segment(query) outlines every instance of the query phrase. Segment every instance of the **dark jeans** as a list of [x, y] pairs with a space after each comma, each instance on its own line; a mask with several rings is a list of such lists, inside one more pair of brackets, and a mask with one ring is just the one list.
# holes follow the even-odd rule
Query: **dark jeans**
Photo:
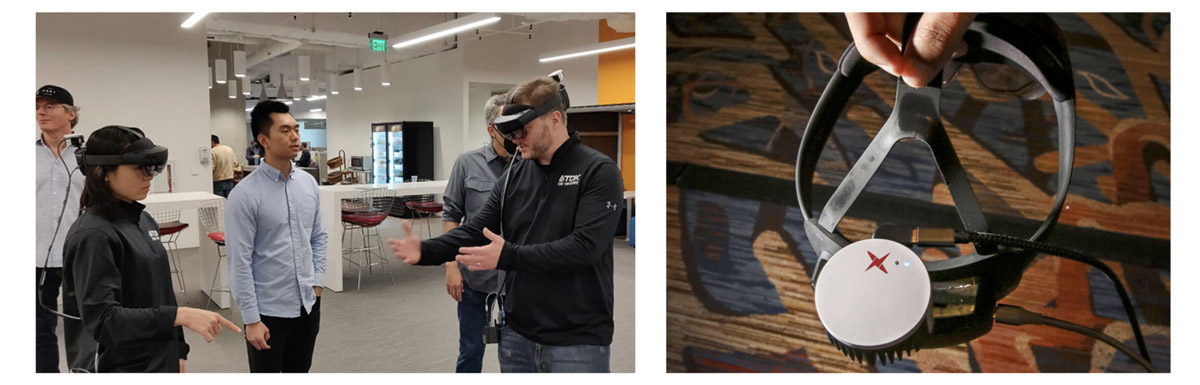
[[286, 318], [266, 316], [261, 316], [261, 320], [269, 330], [270, 337], [267, 342], [271, 349], [257, 350], [246, 340], [250, 372], [256, 373], [264, 372], [273, 373], [307, 373], [311, 365], [315, 342], [319, 329], [321, 299], [318, 296], [316, 302], [313, 306], [311, 314], [301, 309], [301, 316], [296, 318]]
[[213, 194], [220, 196], [227, 198], [233, 187], [233, 182], [232, 178], [227, 180], [219, 181], [213, 181]]
[[457, 307], [460, 334], [459, 339], [459, 354], [456, 367], [456, 373], [482, 373], [482, 362], [485, 351], [485, 346], [482, 336], [483, 329], [487, 322], [487, 315], [485, 310], [487, 293], [474, 290], [465, 286], [462, 295], [462, 300]]
[[[36, 307], [36, 372], [41, 373], [59, 373], [59, 353], [56, 332], [58, 315], [44, 309], [41, 304], [35, 303]], [[36, 294], [40, 294], [38, 300], [47, 307], [58, 311], [58, 297], [62, 279], [62, 268], [46, 268], [45, 284], [41, 283], [43, 268], [36, 268]]]
[[499, 349], [499, 359], [502, 373], [606, 373], [610, 371], [610, 346], [586, 345], [556, 346], [538, 344], [525, 338], [510, 327], [502, 328]]

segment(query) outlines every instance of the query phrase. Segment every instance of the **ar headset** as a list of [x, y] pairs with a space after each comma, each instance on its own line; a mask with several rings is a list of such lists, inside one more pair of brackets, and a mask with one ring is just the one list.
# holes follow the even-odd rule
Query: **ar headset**
[[549, 112], [561, 104], [564, 110], [570, 107], [569, 98], [562, 81], [563, 80], [562, 69], [547, 75], [558, 83], [558, 92], [550, 99], [536, 107], [515, 103], [515, 93], [511, 93], [507, 102], [503, 108], [502, 115], [495, 120], [493, 125], [506, 140], [519, 140], [525, 137], [524, 127], [534, 120]]
[[[811, 215], [812, 183], [821, 151], [847, 103], [866, 76], [879, 68], [863, 59], [853, 43], [844, 52], [807, 125], [797, 157], [795, 181], [800, 208], [805, 218], [805, 234], [819, 258], [812, 278], [816, 310], [830, 340], [842, 353], [862, 363], [891, 362], [922, 348], [937, 348], [965, 343], [989, 332], [994, 321], [1015, 325], [1044, 324], [1095, 337], [1130, 355], [1148, 370], [1154, 371], [1128, 295], [1113, 271], [1097, 259], [1065, 249], [1040, 243], [1054, 227], [1067, 195], [1072, 170], [1075, 124], [1074, 79], [1063, 35], [1052, 19], [1044, 14], [981, 14], [972, 22], [963, 39], [969, 47], [965, 55], [954, 60], [958, 64], [978, 65], [1014, 65], [1027, 72], [1053, 99], [1059, 130], [1058, 189], [1052, 210], [1037, 231], [1026, 239], [988, 233], [988, 224], [939, 116], [939, 101], [943, 74], [939, 73], [927, 87], [911, 88], [898, 78], [895, 107], [885, 123], [826, 203], [818, 218]], [[871, 239], [852, 242], [839, 233], [837, 225], [884, 160], [895, 142], [912, 138], [928, 145], [950, 192], [965, 230], [880, 227]], [[1086, 263], [1102, 271], [1117, 287], [1142, 355], [1136, 354], [1127, 346], [1091, 329], [996, 302], [1013, 291], [1040, 251]], [[910, 246], [947, 247], [972, 241], [976, 253], [938, 261], [922, 261]], [[905, 19], [905, 47], [920, 14]], [[1040, 90], [1023, 87], [1017, 93], [1030, 100], [1038, 98]]]

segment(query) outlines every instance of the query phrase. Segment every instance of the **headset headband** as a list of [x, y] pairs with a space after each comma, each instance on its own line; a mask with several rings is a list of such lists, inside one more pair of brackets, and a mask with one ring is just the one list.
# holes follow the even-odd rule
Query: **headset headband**
[[119, 129], [133, 135], [137, 138], [118, 155], [101, 155], [87, 154], [87, 146], [79, 145], [75, 153], [77, 162], [80, 166], [85, 168], [95, 166], [136, 165], [146, 167], [156, 167], [160, 168], [166, 164], [168, 157], [168, 149], [163, 146], [156, 145], [137, 128], [115, 125], [111, 125], [101, 128], [101, 130], [112, 128]]
[[507, 104], [503, 108], [502, 114], [492, 124], [503, 136], [524, 128], [529, 123], [552, 110], [561, 104], [564, 110], [570, 107], [569, 97], [562, 82], [562, 71], [560, 70], [548, 75], [558, 83], [558, 92], [550, 99], [536, 107], [515, 103], [515, 93], [511, 94]]

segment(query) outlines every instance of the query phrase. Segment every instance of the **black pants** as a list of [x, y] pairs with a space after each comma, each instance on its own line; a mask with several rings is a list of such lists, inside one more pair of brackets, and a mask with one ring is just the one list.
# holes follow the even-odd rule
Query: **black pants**
[[296, 318], [286, 318], [266, 316], [260, 316], [261, 320], [269, 330], [270, 338], [266, 343], [272, 348], [263, 350], [256, 350], [247, 340], [246, 344], [250, 371], [254, 373], [266, 372], [271, 373], [307, 373], [311, 365], [315, 342], [319, 329], [321, 297], [317, 297], [316, 301], [313, 306], [311, 314], [301, 309], [301, 316]]
[[[56, 334], [57, 322], [58, 317], [54, 313], [43, 308], [42, 304], [56, 311], [58, 310], [58, 297], [62, 279], [62, 268], [36, 268], [36, 276], [35, 281], [38, 285], [36, 289], [36, 293], [41, 304], [36, 304], [36, 371], [40, 373], [51, 372], [59, 372], [59, 346]], [[43, 269], [46, 273], [44, 285], [42, 281]]]

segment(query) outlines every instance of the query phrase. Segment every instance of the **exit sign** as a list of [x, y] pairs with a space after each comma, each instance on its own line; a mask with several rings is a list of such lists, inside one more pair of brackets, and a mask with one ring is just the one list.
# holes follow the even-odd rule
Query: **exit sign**
[[370, 40], [371, 51], [379, 52], [387, 52], [387, 43], [388, 35], [387, 35], [380, 31], [375, 31], [367, 35]]

